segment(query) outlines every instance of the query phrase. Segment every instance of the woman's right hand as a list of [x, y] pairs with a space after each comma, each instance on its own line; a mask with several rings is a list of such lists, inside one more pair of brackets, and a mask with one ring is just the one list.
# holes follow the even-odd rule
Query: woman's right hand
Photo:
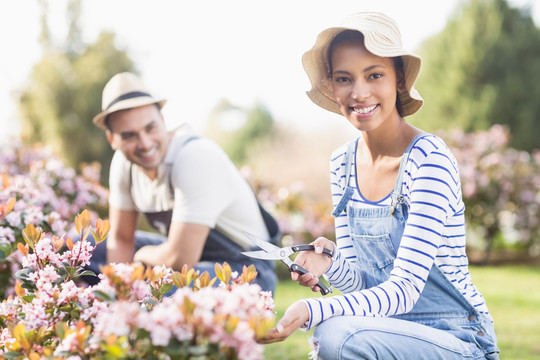
[[301, 275], [295, 272], [291, 272], [291, 278], [299, 283], [300, 285], [309, 287], [316, 292], [321, 290], [317, 285], [319, 281], [319, 277], [325, 273], [329, 268], [332, 261], [328, 256], [323, 254], [323, 248], [325, 248], [332, 251], [332, 254], [335, 250], [335, 246], [332, 241], [323, 237], [320, 237], [310, 244], [315, 247], [315, 251], [303, 251], [299, 253], [294, 262], [309, 271], [307, 274]]

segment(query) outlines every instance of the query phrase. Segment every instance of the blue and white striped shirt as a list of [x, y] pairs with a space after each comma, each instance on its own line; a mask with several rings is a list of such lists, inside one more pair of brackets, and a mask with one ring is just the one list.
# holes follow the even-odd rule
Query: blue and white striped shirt
[[[410, 205], [409, 215], [389, 279], [375, 287], [366, 288], [358, 269], [351, 265], [358, 261], [350, 236], [347, 214], [343, 213], [335, 219], [337, 247], [333, 262], [326, 274], [330, 283], [344, 294], [338, 296], [313, 298], [305, 300], [310, 312], [310, 321], [306, 324], [308, 329], [333, 316], [348, 315], [373, 316], [390, 316], [406, 313], [411, 310], [421, 294], [432, 266], [437, 266], [449, 280], [479, 312], [488, 313], [487, 307], [482, 296], [473, 283], [468, 268], [468, 260], [465, 249], [465, 233], [464, 204], [462, 200], [461, 187], [456, 160], [444, 142], [436, 136], [430, 135], [419, 140], [412, 149], [404, 170], [402, 193], [404, 200]], [[332, 155], [330, 163], [332, 200], [335, 207], [341, 198], [345, 187], [346, 169], [345, 153], [347, 149], [346, 144], [336, 150]], [[355, 189], [351, 202], [353, 207], [363, 208], [387, 206], [390, 204], [390, 195], [377, 202], [371, 202], [363, 198], [357, 186], [355, 170], [356, 166], [353, 164], [348, 184]]]

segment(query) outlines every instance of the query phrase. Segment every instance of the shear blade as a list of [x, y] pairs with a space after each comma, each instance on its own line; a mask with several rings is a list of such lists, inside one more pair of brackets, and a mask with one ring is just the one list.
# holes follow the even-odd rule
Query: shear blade
[[241, 254], [254, 258], [262, 259], [267, 260], [276, 260], [271, 256], [273, 255], [263, 250], [259, 250], [261, 251], [249, 251], [241, 252]]
[[278, 250], [280, 250], [280, 248], [268, 242], [258, 238], [258, 237], [247, 232], [244, 232], [244, 234], [249, 240], [260, 248], [266, 251], [267, 252], [272, 252]]

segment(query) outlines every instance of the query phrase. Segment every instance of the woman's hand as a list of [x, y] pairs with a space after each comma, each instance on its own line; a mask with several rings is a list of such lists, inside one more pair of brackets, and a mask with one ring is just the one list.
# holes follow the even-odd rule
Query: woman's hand
[[295, 259], [295, 263], [309, 271], [309, 273], [302, 275], [295, 272], [291, 272], [291, 278], [303, 286], [310, 287], [315, 292], [320, 291], [320, 289], [317, 285], [319, 281], [319, 277], [327, 271], [331, 264], [332, 260], [327, 256], [323, 254], [323, 248], [329, 249], [333, 252], [336, 250], [333, 242], [323, 237], [320, 237], [310, 244], [315, 246], [315, 251], [302, 251]]
[[309, 312], [305, 303], [301, 301], [298, 301], [289, 306], [284, 315], [275, 328], [271, 330], [264, 338], [258, 340], [258, 342], [264, 344], [277, 342], [285, 340], [289, 336], [296, 330], [309, 320]]

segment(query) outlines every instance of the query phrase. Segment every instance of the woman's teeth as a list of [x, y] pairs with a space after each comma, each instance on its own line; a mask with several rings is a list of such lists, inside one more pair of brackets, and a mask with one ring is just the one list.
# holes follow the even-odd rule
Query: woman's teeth
[[372, 105], [374, 106], [358, 108], [353, 108], [353, 111], [360, 114], [364, 114], [368, 113], [372, 111], [376, 108], [376, 105]]

